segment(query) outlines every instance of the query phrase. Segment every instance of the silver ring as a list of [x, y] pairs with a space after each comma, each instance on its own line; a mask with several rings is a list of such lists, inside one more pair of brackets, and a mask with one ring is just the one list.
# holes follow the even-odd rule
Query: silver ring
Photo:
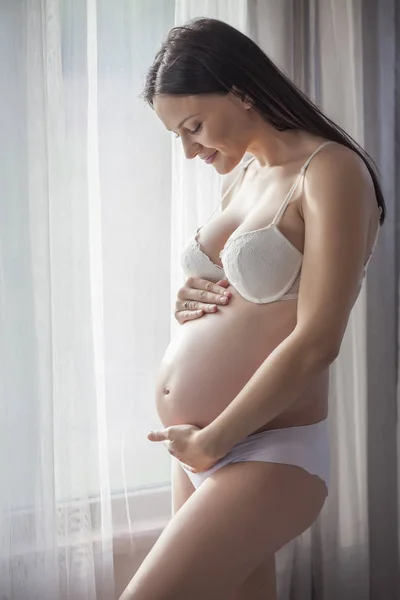
[[184, 307], [187, 311], [189, 308], [188, 303], [189, 305], [189, 301], [185, 301], [184, 306]]

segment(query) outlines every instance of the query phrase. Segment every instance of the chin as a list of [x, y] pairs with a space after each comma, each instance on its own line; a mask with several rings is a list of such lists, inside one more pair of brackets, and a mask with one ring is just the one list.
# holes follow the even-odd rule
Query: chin
[[235, 169], [240, 163], [242, 159], [237, 159], [239, 160], [234, 160], [216, 161], [212, 164], [217, 172], [222, 175], [225, 175], [229, 173]]
[[213, 165], [216, 172], [221, 175], [224, 175], [230, 172], [231, 170], [232, 169], [227, 169], [222, 165]]

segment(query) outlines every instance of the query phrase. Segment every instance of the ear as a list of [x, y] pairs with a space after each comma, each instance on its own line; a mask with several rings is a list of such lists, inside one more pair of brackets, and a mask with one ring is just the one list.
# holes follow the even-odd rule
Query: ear
[[253, 108], [253, 102], [250, 97], [246, 95], [243, 100], [244, 106], [245, 109], [247, 110]]
[[236, 95], [243, 105], [243, 109], [247, 110], [253, 107], [253, 102], [251, 98], [235, 86], [233, 86], [232, 89], [232, 93]]

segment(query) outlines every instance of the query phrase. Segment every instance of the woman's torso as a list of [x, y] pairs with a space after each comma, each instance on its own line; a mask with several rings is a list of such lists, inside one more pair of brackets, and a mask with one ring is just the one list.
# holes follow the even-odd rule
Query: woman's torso
[[[156, 386], [156, 401], [159, 417], [164, 426], [187, 423], [203, 427], [210, 423], [226, 408], [268, 356], [295, 329], [297, 317], [297, 300], [291, 299], [259, 304], [245, 300], [231, 284], [232, 297], [228, 305], [219, 307], [219, 311], [185, 323], [171, 342], [162, 360]], [[200, 231], [198, 242], [211, 261], [222, 266], [219, 255], [232, 233], [250, 232], [269, 226], [305, 162], [301, 160], [283, 167], [276, 167], [268, 171], [259, 169], [254, 160], [240, 176], [241, 166], [231, 175], [238, 183], [233, 185], [228, 207]], [[328, 411], [329, 370], [327, 369], [314, 378], [289, 409], [281, 413], [277, 418], [261, 427], [257, 431], [310, 424], [324, 419]], [[302, 252], [304, 244], [304, 223], [301, 216], [302, 184], [301, 180], [279, 223], [279, 230], [298, 251]], [[216, 271], [215, 281], [223, 278], [223, 271]], [[371, 237], [376, 233], [371, 228]]]

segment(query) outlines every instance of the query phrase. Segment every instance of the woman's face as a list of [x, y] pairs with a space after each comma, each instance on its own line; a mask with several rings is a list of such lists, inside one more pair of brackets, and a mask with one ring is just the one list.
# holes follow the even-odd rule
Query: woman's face
[[175, 133], [181, 140], [187, 159], [198, 157], [204, 159], [211, 157], [210, 161], [204, 161], [212, 165], [218, 173], [223, 174], [230, 172], [241, 160], [246, 152], [250, 142], [251, 125], [247, 110], [251, 106], [230, 92], [224, 96], [217, 94], [182, 96], [168, 95], [164, 94], [155, 96], [153, 102], [155, 112], [167, 129]]

